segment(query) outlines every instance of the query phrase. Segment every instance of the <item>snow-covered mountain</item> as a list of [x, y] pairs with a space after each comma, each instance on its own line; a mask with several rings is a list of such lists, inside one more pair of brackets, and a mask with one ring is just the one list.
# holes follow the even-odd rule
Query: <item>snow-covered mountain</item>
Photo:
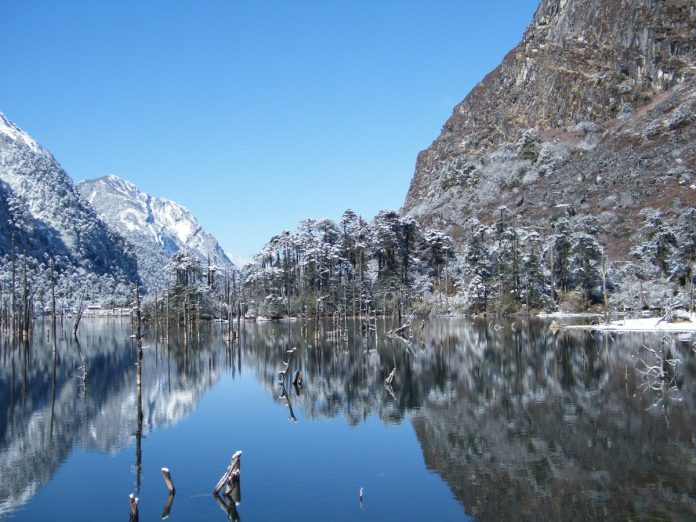
[[222, 269], [233, 269], [234, 265], [229, 259], [213, 236], [204, 230], [192, 213], [184, 207], [166, 198], [154, 197], [140, 190], [130, 182], [113, 175], [109, 175], [98, 179], [82, 181], [77, 184], [77, 188], [82, 195], [96, 210], [102, 220], [115, 232], [125, 237], [134, 247], [138, 262], [139, 272], [146, 287], [152, 289], [165, 286], [169, 273], [163, 269], [170, 261], [173, 254], [180, 252], [196, 257], [205, 268], [209, 259], [210, 263]]
[[[54, 260], [60, 276], [76, 276], [67, 284], [75, 289], [74, 281], [89, 283], [105, 295], [138, 280], [136, 261], [124, 239], [109, 229], [98, 217], [95, 211], [78, 193], [70, 177], [50, 153], [26, 133], [0, 113], [0, 256], [8, 256], [12, 249], [13, 236], [15, 253], [28, 255], [31, 276], [40, 274], [50, 258]], [[4, 257], [0, 271], [7, 265], [8, 258]]]

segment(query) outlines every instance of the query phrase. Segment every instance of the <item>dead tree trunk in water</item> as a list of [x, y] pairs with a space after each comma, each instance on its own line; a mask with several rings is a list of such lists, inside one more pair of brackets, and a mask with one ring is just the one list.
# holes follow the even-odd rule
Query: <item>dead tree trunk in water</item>
[[16, 271], [15, 248], [15, 236], [13, 232], [12, 238], [11, 249], [11, 311], [10, 315], [11, 321], [11, 327], [12, 335], [16, 335], [18, 330], [17, 325], [17, 317], [16, 294]]
[[51, 326], [53, 342], [53, 348], [55, 352], [56, 346], [56, 308], [55, 287], [54, 264], [52, 259], [51, 261], [50, 267], [51, 285]]
[[138, 507], [139, 499], [133, 494], [129, 494], [130, 516], [130, 522], [138, 522], [139, 518], [139, 514]]
[[22, 302], [22, 312], [21, 316], [22, 326], [22, 340], [28, 340], [30, 311], [29, 312], [28, 293], [27, 268], [26, 251], [24, 251], [23, 266], [23, 279]]
[[80, 322], [85, 309], [84, 298], [85, 296], [84, 291], [81, 295], [73, 327], [73, 337], [77, 339], [77, 335]]
[[218, 482], [213, 491], [213, 495], [218, 496], [225, 486], [224, 496], [230, 496], [237, 502], [242, 499], [233, 497], [232, 494], [238, 488], [241, 469], [241, 458], [242, 452], [238, 450], [232, 457], [231, 462], [227, 469]]
[[143, 353], [142, 344], [141, 321], [142, 320], [140, 302], [139, 286], [136, 284], [136, 331], [135, 335], [137, 350], [136, 377], [137, 422], [136, 429], [136, 463], [135, 467], [136, 473], [136, 492], [139, 492], [141, 480], [142, 462], [142, 431], [143, 421], [142, 392], [142, 371]]
[[170, 494], [170, 495], [174, 495], [176, 492], [176, 490], [172, 480], [170, 470], [164, 467], [160, 469], [167, 488]]
[[278, 372], [279, 376], [279, 383], [283, 386], [285, 382], [289, 373], [290, 368], [290, 364], [294, 355], [296, 348], [293, 347], [286, 352], [288, 356], [288, 361], [283, 363], [285, 368]]

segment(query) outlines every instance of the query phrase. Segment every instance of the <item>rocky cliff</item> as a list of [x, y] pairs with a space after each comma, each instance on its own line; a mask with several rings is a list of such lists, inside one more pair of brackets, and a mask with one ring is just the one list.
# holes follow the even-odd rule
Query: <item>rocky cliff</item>
[[499, 205], [513, 209], [519, 223], [546, 228], [553, 217], [562, 213], [570, 216], [597, 215], [604, 238], [613, 256], [625, 256], [637, 224], [638, 210], [647, 207], [673, 211], [696, 204], [696, 81], [696, 4], [690, 0], [543, 0], [521, 42], [455, 108], [437, 140], [418, 156], [415, 173], [402, 211], [425, 223], [445, 227], [457, 238], [466, 234], [465, 223], [471, 216], [490, 223]]

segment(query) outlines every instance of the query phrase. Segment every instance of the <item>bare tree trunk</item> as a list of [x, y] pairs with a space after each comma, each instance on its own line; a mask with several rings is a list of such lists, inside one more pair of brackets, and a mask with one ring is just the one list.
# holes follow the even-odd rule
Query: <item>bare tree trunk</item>
[[227, 334], [228, 338], [228, 342], [231, 346], [233, 329], [232, 326], [233, 318], [232, 314], [233, 306], [233, 300], [232, 293], [229, 287], [229, 280], [227, 284], [228, 285], [227, 289], [228, 305], [228, 330]]
[[196, 311], [196, 321], [195, 325], [196, 329], [197, 339], [200, 340], [200, 309], [201, 311], [200, 299], [197, 300]]
[[166, 323], [165, 328], [167, 341], [169, 344], [170, 317], [170, 288], [167, 288], [166, 303]]
[[555, 273], [554, 252], [554, 248], [552, 244], [551, 251], [551, 257], [550, 261], [551, 265], [550, 269], [551, 281], [551, 295], [550, 295], [553, 307], [555, 308], [556, 301], [555, 300]]
[[3, 293], [4, 287], [1, 281], [0, 284], [0, 329], [4, 329], [6, 325], [5, 315], [6, 313], [6, 306], [4, 306], [4, 297]]
[[240, 283], [242, 295], [242, 299], [238, 304], [238, 314], [237, 316], [238, 329], [239, 331], [240, 327], [242, 313], [246, 313], [245, 309], [244, 311], [242, 305], [246, 306], [246, 295], [245, 286], [241, 280]]
[[135, 289], [136, 299], [136, 307], [135, 311], [136, 315], [136, 342], [137, 344], [139, 361], [142, 360], [142, 335], [141, 328], [142, 322], [141, 305], [140, 298], [139, 285], [136, 285]]
[[602, 260], [602, 269], [601, 273], [602, 279], [602, 286], [604, 305], [604, 317], [605, 323], [609, 323], [609, 315], [608, 300], [606, 282], [607, 266], [607, 262], [605, 257], [603, 255]]
[[528, 275], [525, 271], [525, 301], [527, 313], [529, 313], [529, 296], [528, 279]]
[[445, 302], [447, 311], [449, 314], [449, 301], [448, 288], [449, 284], [448, 277], [448, 249], [445, 249]]
[[693, 312], [694, 310], [694, 294], [693, 275], [694, 277], [693, 270], [693, 263], [692, 261], [689, 265], [689, 271], [688, 269], [689, 276], [689, 280], [690, 312], [694, 313]]
[[16, 270], [15, 247], [15, 236], [13, 232], [11, 246], [11, 256], [12, 260], [11, 269], [11, 312], [10, 316], [12, 327], [11, 325], [12, 334], [17, 335], [17, 317], [16, 294]]
[[73, 326], [73, 337], [77, 339], [77, 335], [80, 322], [85, 309], [84, 298], [86, 293], [82, 292], [79, 303], [77, 312]]
[[644, 306], [643, 286], [643, 283], [642, 279], [639, 279], [640, 299], [640, 309], [643, 310]]
[[188, 317], [189, 313], [188, 306], [188, 292], [189, 291], [185, 290], [184, 301], [183, 313], [184, 329], [184, 340], [186, 345], [188, 340], [189, 326], [189, 321]]
[[143, 360], [142, 337], [141, 324], [142, 318], [141, 314], [139, 285], [136, 285], [136, 340], [137, 352], [136, 375], [137, 424], [136, 425], [136, 461], [135, 465], [136, 477], [136, 493], [139, 493], [141, 483], [142, 463], [142, 446], [143, 424], [142, 387], [142, 366]]
[[50, 264], [51, 286], [51, 326], [54, 351], [56, 344], [56, 310], [55, 287], [54, 264], [52, 259]]
[[28, 298], [27, 266], [26, 255], [26, 251], [24, 252], [23, 267], [23, 280], [22, 303], [22, 339], [27, 341], [29, 330], [29, 315], [30, 317]]

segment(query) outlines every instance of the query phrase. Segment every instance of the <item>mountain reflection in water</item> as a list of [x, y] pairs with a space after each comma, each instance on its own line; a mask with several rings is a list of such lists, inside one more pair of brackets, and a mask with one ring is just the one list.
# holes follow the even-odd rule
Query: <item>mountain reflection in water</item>
[[[321, 418], [344, 419], [348, 426], [358, 426], [372, 415], [389, 424], [411, 423], [421, 446], [425, 464], [445, 480], [466, 514], [478, 520], [540, 519], [544, 520], [661, 517], [669, 519], [696, 518], [696, 440], [693, 429], [696, 419], [695, 368], [692, 347], [671, 337], [665, 341], [680, 362], [677, 367], [677, 390], [670, 400], [656, 408], [654, 392], [642, 388], [643, 378], [636, 370], [641, 346], [663, 343], [660, 336], [635, 334], [595, 337], [583, 332], [552, 334], [544, 321], [491, 322], [458, 320], [429, 320], [410, 342], [388, 338], [382, 333], [394, 325], [380, 321], [377, 338], [361, 339], [357, 323], [349, 323], [349, 342], [316, 341], [312, 324], [304, 337], [297, 323], [243, 324], [239, 342], [229, 347], [225, 342], [225, 329], [213, 324], [186, 342], [175, 327], [167, 344], [154, 326], [145, 340], [142, 392], [143, 435], [177, 423], [193, 412], [206, 391], [215, 387], [223, 375], [252, 374], [276, 403], [287, 406], [287, 416], [298, 423]], [[46, 335], [40, 335], [29, 345], [3, 343], [0, 365], [0, 519], [10, 516], [56, 474], [75, 447], [111, 453], [132, 444], [136, 430], [135, 353], [127, 321], [87, 320], [80, 329], [80, 344], [68, 337], [59, 340], [55, 358]], [[291, 369], [303, 371], [304, 386], [279, 388], [277, 374], [290, 346], [298, 347]], [[393, 367], [397, 376], [392, 388], [383, 383]], [[83, 363], [87, 369], [86, 387], [81, 379]]]
[[[694, 358], [690, 345], [681, 344], [673, 337], [638, 334], [593, 336], [584, 332], [552, 334], [537, 323], [512, 328], [508, 325], [498, 331], [481, 324], [456, 329], [456, 340], [446, 348], [450, 380], [446, 388], [431, 387], [430, 395], [412, 421], [428, 464], [444, 478], [471, 515], [478, 520], [536, 519], [541, 520], [603, 520], [655, 517], [673, 520], [696, 518], [696, 482]], [[643, 376], [636, 371], [640, 357], [647, 358], [643, 345], [659, 346], [664, 341], [679, 359], [676, 392], [663, 407], [653, 407], [655, 393], [645, 389]], [[443, 330], [430, 339], [452, 335], [452, 328], [443, 325]]]

